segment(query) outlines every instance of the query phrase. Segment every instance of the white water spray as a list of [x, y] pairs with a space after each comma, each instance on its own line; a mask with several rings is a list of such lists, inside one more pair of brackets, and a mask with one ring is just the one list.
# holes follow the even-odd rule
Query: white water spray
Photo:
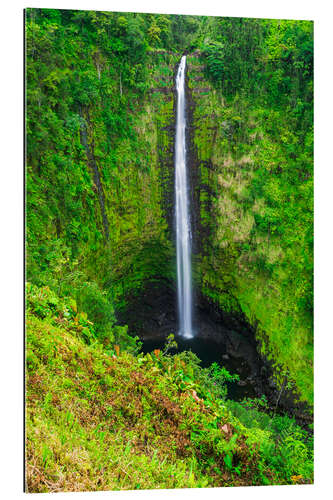
[[186, 163], [186, 142], [185, 129], [186, 125], [185, 114], [185, 78], [186, 56], [182, 56], [179, 66], [176, 79], [177, 101], [176, 136], [175, 145], [175, 180], [176, 202], [176, 241], [177, 263], [177, 284], [179, 319], [179, 334], [187, 338], [193, 338], [192, 321], [192, 295], [191, 272], [191, 230], [190, 226]]

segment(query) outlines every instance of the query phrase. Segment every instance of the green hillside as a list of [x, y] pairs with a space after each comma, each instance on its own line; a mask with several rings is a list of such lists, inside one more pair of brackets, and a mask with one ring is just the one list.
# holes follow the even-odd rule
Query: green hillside
[[305, 483], [312, 482], [312, 441], [294, 421], [285, 417], [271, 417], [255, 408], [263, 406], [261, 401], [237, 403], [226, 400], [225, 382], [231, 375], [219, 367], [202, 369], [195, 355], [185, 352], [174, 356], [161, 352], [144, 355], [135, 355], [135, 345], [126, 345], [126, 334], [115, 329], [110, 337], [111, 343], [106, 347], [97, 341], [95, 327], [84, 312], [79, 311], [73, 299], [61, 300], [46, 287], [27, 286], [27, 488], [28, 492], [43, 492], [121, 489], [178, 488]]

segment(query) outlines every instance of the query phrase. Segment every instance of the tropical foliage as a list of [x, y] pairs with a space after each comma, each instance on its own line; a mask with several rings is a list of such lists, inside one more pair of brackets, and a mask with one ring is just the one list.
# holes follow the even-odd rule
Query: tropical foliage
[[270, 416], [257, 409], [259, 405], [255, 400], [236, 403], [226, 400], [225, 381], [231, 377], [226, 370], [215, 367], [208, 369], [200, 368], [199, 361], [193, 354], [184, 352], [174, 356], [159, 352], [143, 355], [133, 355], [133, 345], [127, 346], [125, 333], [120, 341], [115, 331], [107, 347], [99, 342], [97, 328], [78, 307], [73, 299], [59, 299], [48, 289], [27, 285], [27, 325], [28, 331], [27, 354], [27, 487], [29, 492], [83, 491], [89, 490], [171, 488], [273, 484], [302, 484], [312, 482], [313, 443], [307, 434], [288, 417]]

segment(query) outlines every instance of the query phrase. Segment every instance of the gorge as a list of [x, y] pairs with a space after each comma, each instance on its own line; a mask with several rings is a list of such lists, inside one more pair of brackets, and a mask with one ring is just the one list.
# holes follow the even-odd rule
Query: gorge
[[32, 492], [273, 484], [301, 484], [313, 482], [313, 89], [313, 24], [308, 21], [221, 18], [45, 9], [26, 10], [27, 145], [26, 170], [27, 378], [27, 425], [28, 489]]
[[[254, 335], [250, 326], [241, 328], [238, 333], [214, 317], [207, 306], [201, 306], [201, 310], [193, 311], [192, 297], [191, 244], [191, 207], [189, 201], [192, 197], [188, 171], [194, 169], [194, 165], [187, 163], [191, 158], [187, 151], [187, 146], [191, 148], [190, 140], [186, 136], [186, 129], [191, 126], [186, 108], [186, 95], [190, 95], [186, 82], [186, 56], [182, 56], [176, 71], [175, 81], [176, 101], [175, 133], [174, 138], [174, 154], [175, 230], [177, 273], [177, 317], [172, 298], [172, 294], [168, 293], [169, 299], [165, 297], [158, 301], [159, 290], [154, 289], [150, 301], [150, 308], [146, 310], [143, 302], [132, 304], [131, 308], [135, 311], [134, 320], [130, 325], [134, 332], [138, 327], [138, 309], [141, 317], [142, 325], [138, 333], [143, 341], [143, 352], [150, 352], [154, 349], [162, 349], [168, 335], [172, 332], [177, 332], [175, 337], [177, 345], [171, 352], [177, 352], [190, 350], [196, 354], [201, 361], [202, 366], [208, 366], [214, 362], [222, 363], [232, 372], [241, 376], [239, 383], [229, 384], [229, 391], [233, 398], [240, 398], [266, 394], [275, 399], [268, 385], [267, 374], [272, 371], [267, 369], [266, 377], [262, 377], [263, 363], [258, 353]], [[193, 328], [193, 317], [196, 318], [196, 334]], [[129, 323], [128, 311], [123, 321]], [[266, 384], [266, 390], [262, 390]]]

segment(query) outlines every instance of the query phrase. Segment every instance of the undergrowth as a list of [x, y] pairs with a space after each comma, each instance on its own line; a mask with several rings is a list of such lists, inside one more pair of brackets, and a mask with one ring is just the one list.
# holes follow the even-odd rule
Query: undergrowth
[[200, 368], [198, 359], [193, 353], [185, 352], [173, 355], [157, 350], [147, 354], [138, 353], [137, 339], [129, 338], [125, 327], [114, 326], [110, 328], [108, 338], [100, 337], [97, 328], [71, 298], [60, 299], [48, 287], [38, 288], [29, 284], [27, 288], [26, 425], [26, 483], [28, 492], [40, 492], [174, 488], [306, 483], [312, 483], [312, 443], [308, 436], [291, 420], [286, 417], [270, 416], [258, 409], [258, 403], [249, 401], [237, 403], [227, 399], [225, 384], [232, 376], [222, 367], [216, 364], [207, 369]]

